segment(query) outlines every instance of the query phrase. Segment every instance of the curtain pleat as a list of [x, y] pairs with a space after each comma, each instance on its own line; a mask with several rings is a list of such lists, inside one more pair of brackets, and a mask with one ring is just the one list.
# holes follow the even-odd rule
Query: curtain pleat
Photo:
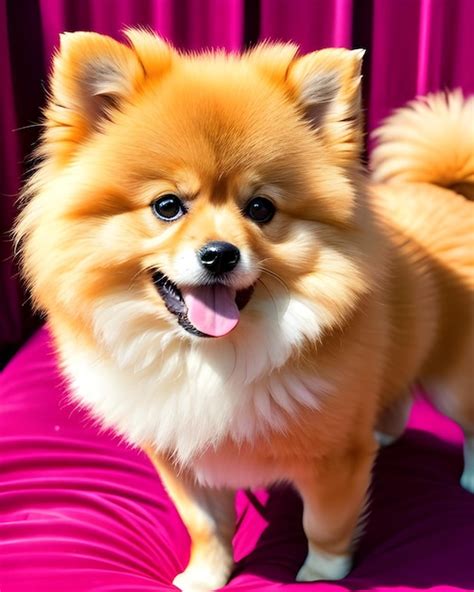
[[333, 46], [338, 47], [350, 47], [352, 40], [352, 18], [353, 0], [299, 0], [293, 3], [286, 0], [261, 0], [261, 38], [266, 39], [276, 39], [296, 42], [300, 45], [302, 52], [308, 52], [325, 47]]
[[474, 21], [474, 3], [470, 0], [402, 0], [397, 1], [373, 0], [372, 37], [366, 41], [370, 54], [370, 84], [368, 96], [368, 127], [370, 131], [393, 110], [419, 95], [438, 90], [461, 88], [467, 94], [474, 93], [474, 70], [472, 66], [474, 51], [472, 28]]
[[1, 246], [0, 273], [0, 347], [10, 347], [24, 338], [29, 326], [30, 313], [27, 306], [21, 306], [24, 299], [12, 260], [11, 246], [7, 234], [15, 214], [15, 202], [26, 157], [37, 137], [37, 128], [23, 128], [37, 122], [44, 95], [42, 85], [61, 31], [92, 30], [121, 39], [121, 30], [128, 26], [141, 26], [153, 29], [182, 49], [197, 50], [210, 46], [236, 51], [265, 39], [297, 42], [304, 53], [328, 46], [345, 47], [363, 47], [367, 50], [364, 68], [364, 95], [368, 130], [372, 129], [389, 113], [417, 95], [440, 89], [462, 88], [466, 94], [474, 92], [474, 50], [473, 46], [474, 0], [21, 0], [0, 0], [0, 73], [2, 82], [0, 124], [0, 192]]
[[16, 272], [12, 258], [11, 242], [8, 233], [11, 227], [15, 214], [15, 201], [20, 180], [20, 157], [18, 143], [13, 131], [18, 125], [15, 109], [10, 54], [8, 43], [8, 27], [5, 0], [2, 0], [0, 16], [0, 69], [2, 84], [2, 95], [0, 113], [0, 192], [0, 288], [1, 292], [0, 303], [0, 351], [5, 350], [4, 356], [17, 341], [22, 337], [21, 316], [18, 311], [20, 295], [17, 281], [12, 278]]

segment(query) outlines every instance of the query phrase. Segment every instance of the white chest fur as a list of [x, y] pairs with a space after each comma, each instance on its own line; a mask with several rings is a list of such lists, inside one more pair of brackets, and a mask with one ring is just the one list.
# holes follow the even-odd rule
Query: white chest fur
[[[322, 397], [331, 391], [330, 385], [315, 376], [301, 376], [290, 370], [278, 370], [248, 385], [238, 373], [223, 377], [211, 364], [192, 364], [189, 359], [184, 363], [177, 350], [175, 359], [168, 359], [166, 367], [137, 372], [118, 368], [115, 364], [94, 358], [93, 353], [75, 352], [65, 358], [65, 370], [70, 379], [73, 395], [95, 413], [106, 425], [114, 427], [132, 443], [139, 445], [152, 443], [159, 450], [172, 451], [182, 463], [200, 456], [199, 479], [217, 484], [219, 475], [225, 476], [221, 461], [208, 451], [215, 450], [224, 438], [230, 438], [237, 443], [250, 442], [268, 429], [281, 430], [285, 429], [285, 417], [301, 406], [317, 410]], [[241, 477], [258, 473], [260, 469], [234, 458], [226, 480], [242, 481]]]
[[157, 449], [174, 453], [178, 460], [185, 463], [208, 450], [214, 449], [227, 437], [238, 443], [251, 442], [269, 428], [282, 431], [285, 427], [285, 417], [299, 406], [318, 409], [321, 397], [331, 391], [331, 386], [315, 374], [303, 376], [286, 363], [293, 349], [299, 347], [304, 339], [316, 339], [320, 330], [318, 307], [301, 299], [283, 298], [270, 305], [257, 299], [249, 304], [249, 312], [226, 340], [193, 340], [183, 335], [181, 327], [157, 324], [155, 307], [138, 297], [134, 298], [128, 293], [108, 298], [95, 311], [95, 332], [108, 356], [100, 356], [96, 351], [78, 348], [75, 341], [61, 343], [63, 366], [76, 399], [87, 406], [108, 426], [114, 427], [131, 442], [140, 445], [154, 445]]

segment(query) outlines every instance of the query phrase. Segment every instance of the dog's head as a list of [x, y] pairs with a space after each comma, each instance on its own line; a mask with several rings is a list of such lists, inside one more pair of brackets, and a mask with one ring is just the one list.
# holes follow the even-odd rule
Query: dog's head
[[135, 363], [144, 356], [151, 361], [161, 348], [177, 339], [189, 343], [232, 340], [245, 348], [253, 335], [266, 336], [266, 348], [273, 349], [277, 340], [285, 342], [274, 356], [273, 366], [280, 364], [295, 343], [319, 337], [323, 331], [339, 324], [366, 288], [361, 234], [359, 153], [362, 142], [359, 99], [361, 51], [327, 49], [300, 57], [294, 45], [261, 45], [241, 56], [221, 53], [180, 54], [161, 39], [145, 31], [127, 31], [129, 46], [93, 33], [65, 34], [55, 60], [39, 168], [28, 188], [30, 200], [20, 220], [17, 234], [23, 241], [25, 267], [37, 305], [48, 313], [54, 326], [82, 334], [116, 352], [122, 364]]

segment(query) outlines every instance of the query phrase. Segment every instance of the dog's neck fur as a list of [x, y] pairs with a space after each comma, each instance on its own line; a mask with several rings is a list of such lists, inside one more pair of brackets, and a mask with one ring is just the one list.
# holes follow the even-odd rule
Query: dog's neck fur
[[[96, 311], [96, 325], [111, 354], [109, 359], [93, 349], [81, 349], [73, 342], [61, 342], [62, 363], [76, 399], [90, 407], [105, 424], [116, 427], [130, 441], [139, 445], [152, 443], [157, 449], [171, 453], [182, 463], [188, 463], [192, 458], [229, 437], [237, 443], [250, 442], [267, 430], [284, 430], [287, 414], [296, 411], [298, 407], [317, 408], [321, 397], [331, 392], [331, 385], [318, 376], [316, 369], [304, 372], [294, 363], [289, 363], [293, 354], [300, 349], [304, 340], [316, 341], [320, 336], [321, 319], [314, 304], [293, 298], [280, 310], [267, 302], [261, 309], [266, 312], [257, 320], [243, 319], [235, 333], [224, 340], [183, 339], [182, 329], [142, 332], [145, 303], [138, 300], [132, 303], [128, 293], [126, 300], [109, 301]], [[143, 320], [137, 324], [137, 314]]]

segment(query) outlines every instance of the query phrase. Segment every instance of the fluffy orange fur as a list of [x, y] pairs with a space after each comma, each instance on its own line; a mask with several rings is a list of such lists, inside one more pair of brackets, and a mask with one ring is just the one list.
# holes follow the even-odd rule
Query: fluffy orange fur
[[[183, 55], [149, 32], [128, 30], [129, 46], [90, 32], [65, 35], [55, 60], [39, 168], [26, 190], [28, 201], [16, 227], [26, 273], [36, 305], [47, 313], [64, 369], [80, 399], [105, 421], [145, 448], [157, 467], [189, 530], [193, 544], [190, 565], [174, 582], [184, 591], [201, 591], [224, 585], [230, 573], [233, 512], [230, 490], [241, 483], [209, 482], [226, 467], [293, 482], [303, 498], [309, 553], [297, 579], [340, 578], [348, 572], [354, 533], [364, 504], [377, 445], [374, 429], [395, 438], [402, 430], [409, 388], [416, 380], [425, 386], [437, 406], [461, 425], [469, 438], [474, 435], [472, 312], [474, 233], [472, 204], [454, 190], [471, 196], [474, 183], [474, 102], [455, 94], [447, 98], [438, 95], [398, 113], [379, 131], [380, 145], [373, 158], [375, 184], [370, 183], [359, 162], [362, 139], [360, 99], [360, 65], [363, 52], [332, 49], [301, 56], [293, 45], [262, 45], [241, 56], [218, 53]], [[217, 364], [227, 342], [237, 353], [258, 339], [273, 357], [254, 370], [255, 380], [242, 378], [266, 394], [264, 414], [278, 419], [237, 438], [231, 419], [218, 421], [219, 432], [186, 453], [151, 438], [138, 419], [131, 428], [114, 408], [114, 385], [103, 379], [104, 401], [91, 402], [77, 385], [76, 358], [84, 352], [106, 368], [101, 376], [146, 376], [164, 384], [167, 360], [198, 360], [203, 366]], [[256, 289], [234, 332], [211, 343], [186, 335], [163, 303], [149, 275], [156, 267], [180, 285], [179, 261], [213, 239], [231, 242], [250, 258]], [[171, 224], [154, 218], [149, 205], [158, 196], [171, 193], [181, 196], [189, 208], [186, 216]], [[252, 195], [264, 195], [277, 206], [271, 223], [261, 227], [241, 214]], [[265, 339], [263, 317], [277, 300], [289, 309], [297, 301], [299, 314], [279, 317], [286, 337]], [[143, 352], [139, 345], [154, 330], [164, 350]], [[124, 314], [101, 324], [105, 311], [118, 297]], [[246, 422], [258, 424], [257, 403], [250, 399]], [[207, 385], [197, 380], [195, 397], [205, 397]], [[131, 410], [150, 404], [137, 394]], [[282, 384], [289, 403], [280, 405]], [[189, 423], [200, 434], [206, 426]], [[146, 371], [136, 364], [145, 355]]]

